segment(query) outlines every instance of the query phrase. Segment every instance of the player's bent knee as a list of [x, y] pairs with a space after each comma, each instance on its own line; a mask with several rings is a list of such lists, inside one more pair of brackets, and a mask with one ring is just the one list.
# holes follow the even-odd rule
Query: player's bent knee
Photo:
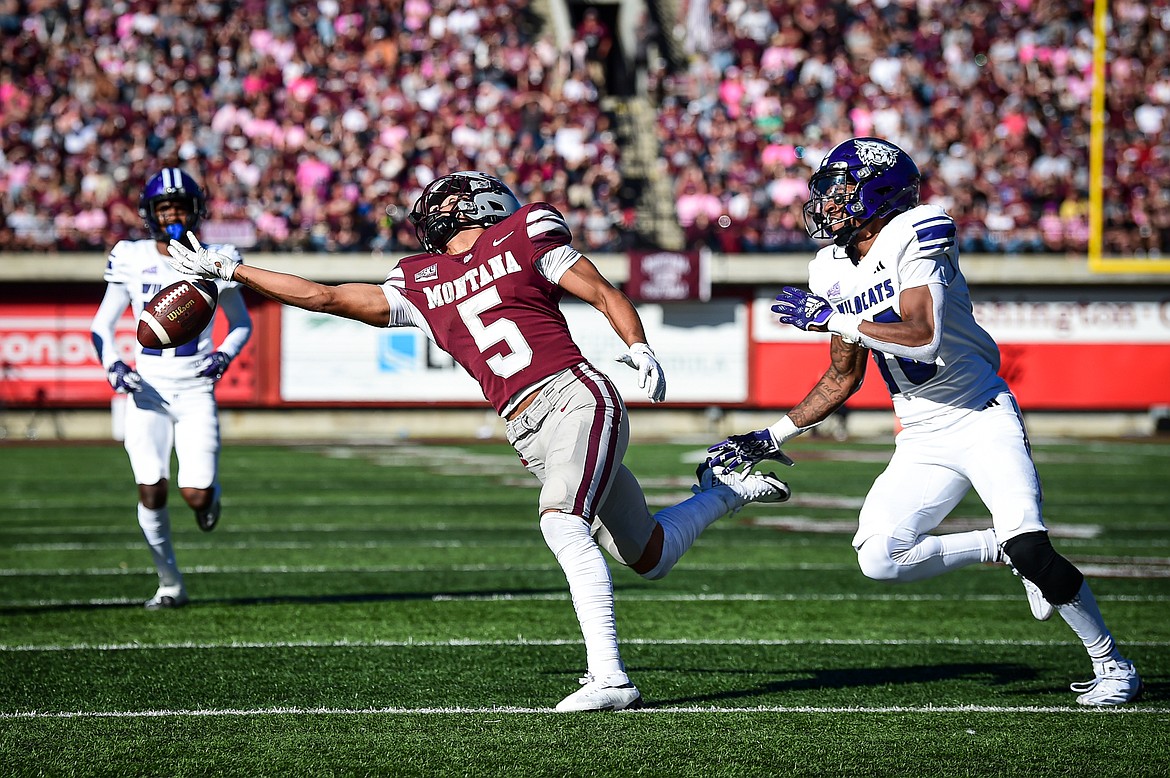
[[880, 536], [875, 536], [866, 540], [857, 551], [859, 567], [864, 575], [870, 579], [882, 581], [893, 581], [898, 579], [899, 567], [891, 553], [891, 539]]
[[568, 548], [578, 544], [592, 542], [588, 524], [580, 517], [555, 511], [542, 513], [540, 521], [540, 527], [547, 546], [558, 558]]
[[539, 498], [539, 508], [544, 515], [549, 512], [568, 513], [570, 506], [570, 485], [565, 479], [558, 477], [550, 472], [542, 486]]
[[1078, 595], [1084, 580], [1083, 574], [1070, 562], [1055, 551], [1046, 532], [1028, 532], [1007, 540], [1002, 547], [1019, 574], [1033, 583], [1040, 589], [1046, 600], [1053, 605], [1061, 605], [1072, 601]]

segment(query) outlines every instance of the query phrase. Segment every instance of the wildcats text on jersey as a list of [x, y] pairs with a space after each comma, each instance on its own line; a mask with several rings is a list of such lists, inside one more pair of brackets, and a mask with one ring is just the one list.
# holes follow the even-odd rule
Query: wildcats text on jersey
[[508, 274], [521, 272], [521, 268], [510, 250], [492, 257], [478, 265], [471, 268], [462, 275], [453, 280], [422, 288], [427, 300], [428, 308], [432, 309], [455, 302]]
[[864, 292], [851, 298], [847, 298], [836, 304], [837, 311], [861, 315], [866, 311], [890, 300], [895, 297], [892, 279], [885, 279]]

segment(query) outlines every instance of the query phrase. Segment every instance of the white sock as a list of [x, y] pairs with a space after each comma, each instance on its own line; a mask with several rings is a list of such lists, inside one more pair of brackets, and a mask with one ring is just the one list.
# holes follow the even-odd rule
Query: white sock
[[137, 507], [138, 522], [152, 555], [162, 586], [182, 586], [183, 580], [176, 563], [171, 537], [168, 508], [163, 508], [158, 510], [150, 509], [139, 503]]
[[1097, 663], [1112, 659], [1122, 659], [1121, 653], [1117, 650], [1113, 637], [1105, 624], [1094, 596], [1086, 580], [1082, 585], [1076, 597], [1069, 603], [1055, 606], [1056, 610], [1082, 641], [1092, 661]]
[[551, 511], [541, 517], [540, 526], [547, 545], [552, 551], [565, 574], [586, 647], [588, 672], [598, 679], [607, 679], [611, 685], [621, 685], [629, 682], [618, 648], [612, 579], [600, 548], [591, 536], [589, 524], [581, 517]]
[[705, 529], [728, 512], [730, 507], [723, 495], [724, 489], [712, 489], [697, 494], [681, 503], [662, 509], [654, 517], [663, 528], [663, 546], [660, 562], [643, 576], [649, 580], [664, 578]]
[[911, 545], [894, 538], [872, 537], [858, 551], [859, 563], [867, 576], [877, 580], [917, 581], [933, 577], [972, 564], [999, 561], [1000, 553], [994, 530], [985, 530], [941, 535], [922, 535]]

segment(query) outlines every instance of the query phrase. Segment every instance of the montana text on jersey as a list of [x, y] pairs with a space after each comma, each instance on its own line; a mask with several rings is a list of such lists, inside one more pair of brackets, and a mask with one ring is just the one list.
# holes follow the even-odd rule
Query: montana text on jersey
[[[559, 303], [565, 292], [555, 281], [582, 255], [570, 246], [571, 232], [563, 216], [548, 203], [532, 203], [484, 230], [470, 250], [459, 255], [421, 254], [405, 257], [389, 274], [383, 288], [391, 304], [391, 326], [418, 326], [480, 383], [488, 400], [499, 413], [519, 391], [554, 373], [586, 361], [571, 336]], [[498, 311], [502, 300], [508, 301], [506, 317]]]

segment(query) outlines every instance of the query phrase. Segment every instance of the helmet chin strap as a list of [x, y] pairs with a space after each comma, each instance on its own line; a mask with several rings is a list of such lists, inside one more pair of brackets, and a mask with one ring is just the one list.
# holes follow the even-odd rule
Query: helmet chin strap
[[173, 223], [165, 226], [164, 230], [169, 237], [174, 240], [181, 240], [185, 231], [183, 223]]

